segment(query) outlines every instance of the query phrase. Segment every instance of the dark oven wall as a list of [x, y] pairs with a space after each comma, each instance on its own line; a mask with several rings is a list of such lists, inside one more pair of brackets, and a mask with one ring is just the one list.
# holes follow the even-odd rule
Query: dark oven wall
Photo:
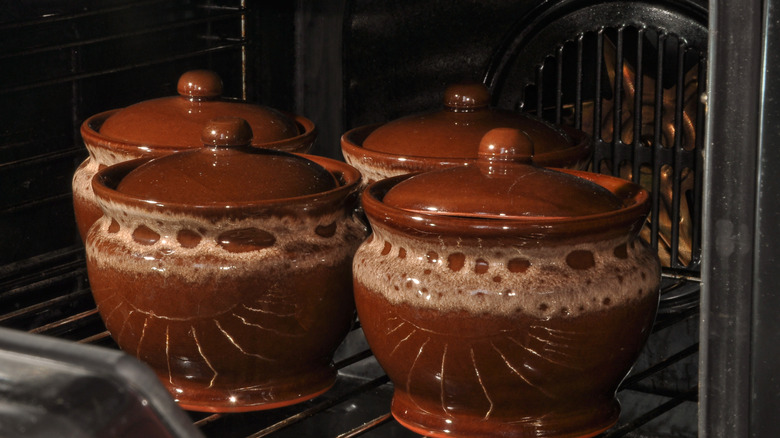
[[[2, 325], [25, 330], [35, 330], [70, 313], [87, 312], [92, 306], [83, 260], [83, 245], [75, 227], [71, 183], [74, 172], [88, 155], [79, 133], [82, 122], [92, 115], [153, 98], [176, 95], [177, 78], [189, 69], [211, 69], [221, 75], [224, 99], [247, 100], [294, 113], [293, 70], [293, 31], [295, 4], [290, 2], [263, 2], [262, 10], [241, 6], [241, 1], [217, 0], [135, 1], [131, 0], [75, 1], [52, 0], [43, 2], [0, 2], [4, 13], [0, 17], [0, 207], [0, 304]], [[58, 303], [46, 308], [41, 303]]]
[[516, 21], [537, 5], [534, 1], [461, 1], [457, 2], [433, 0], [417, 1], [356, 1], [349, 2], [345, 21], [344, 52], [345, 124], [349, 128], [371, 123], [383, 122], [416, 112], [440, 109], [444, 88], [449, 84], [465, 81], [482, 82], [492, 57]]

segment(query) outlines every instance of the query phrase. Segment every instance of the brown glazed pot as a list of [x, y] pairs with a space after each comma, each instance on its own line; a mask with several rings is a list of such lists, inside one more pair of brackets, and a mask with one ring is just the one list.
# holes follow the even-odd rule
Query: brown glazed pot
[[145, 101], [123, 108], [97, 114], [85, 120], [81, 127], [81, 135], [90, 156], [76, 170], [72, 183], [75, 217], [81, 237], [85, 239], [90, 226], [102, 215], [91, 188], [92, 177], [101, 168], [131, 159], [157, 157], [184, 150], [202, 147], [200, 138], [203, 127], [209, 120], [219, 117], [240, 117], [248, 121], [254, 133], [253, 146], [292, 152], [304, 153], [310, 150], [316, 138], [316, 128], [311, 121], [301, 116], [286, 113], [262, 106], [221, 100], [222, 82], [215, 72], [204, 70], [193, 70], [185, 73], [180, 77], [177, 86], [179, 95]]
[[383, 125], [368, 125], [355, 128], [343, 134], [341, 140], [342, 153], [346, 162], [360, 170], [366, 183], [377, 181], [388, 177], [423, 171], [474, 164], [477, 160], [479, 143], [484, 134], [493, 128], [506, 127], [520, 129], [530, 136], [535, 146], [532, 161], [538, 166], [584, 169], [588, 166], [592, 151], [591, 139], [582, 131], [554, 125], [526, 114], [489, 107], [490, 93], [482, 83], [465, 83], [448, 86], [444, 93], [442, 110], [406, 116]]
[[326, 391], [336, 380], [331, 358], [355, 318], [350, 266], [354, 252], [367, 235], [366, 225], [354, 216], [361, 175], [356, 169], [337, 160], [250, 147], [251, 131], [242, 119], [215, 120], [204, 132], [206, 147], [153, 159], [135, 159], [99, 170], [93, 181], [94, 192], [104, 215], [91, 227], [86, 240], [87, 267], [91, 287], [99, 312], [118, 346], [150, 365], [177, 401], [186, 409], [216, 412], [234, 412], [274, 408], [306, 400]]
[[638, 185], [614, 177], [572, 170], [557, 171], [529, 165], [526, 137], [516, 131], [500, 129], [486, 133], [477, 165], [394, 177], [367, 186], [361, 202], [374, 233], [356, 251], [353, 267], [356, 306], [361, 324], [373, 353], [394, 384], [392, 413], [403, 426], [427, 436], [591, 437], [609, 428], [617, 421], [620, 410], [614, 394], [645, 343], [655, 317], [659, 298], [660, 266], [656, 255], [636, 237], [649, 210], [648, 193]]

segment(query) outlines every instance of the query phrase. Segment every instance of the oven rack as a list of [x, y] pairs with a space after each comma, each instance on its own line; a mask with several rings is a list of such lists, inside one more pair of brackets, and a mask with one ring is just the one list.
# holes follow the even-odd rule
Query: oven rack
[[[697, 301], [690, 298], [699, 294], [699, 279], [664, 272], [660, 309], [648, 343], [635, 367], [622, 384], [618, 394], [622, 407], [619, 423], [599, 437], [694, 437], [696, 430], [699, 307]], [[339, 373], [336, 385], [326, 393], [307, 402], [278, 409], [246, 413], [216, 414], [188, 412], [194, 424], [207, 437], [321, 437], [417, 437], [394, 420], [390, 414], [392, 384], [374, 358], [357, 322], [337, 352], [334, 361]], [[99, 317], [88, 286], [83, 247], [75, 246], [4, 268], [0, 274], [0, 309], [12, 309], [0, 314], [0, 326], [114, 350], [118, 349]], [[64, 295], [55, 293], [61, 288], [74, 291]], [[29, 296], [39, 297], [35, 302], [23, 302]]]

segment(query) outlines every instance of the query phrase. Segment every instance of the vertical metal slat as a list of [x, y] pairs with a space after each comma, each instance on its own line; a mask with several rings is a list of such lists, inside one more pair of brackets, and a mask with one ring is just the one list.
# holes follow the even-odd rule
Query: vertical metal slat
[[642, 112], [643, 100], [643, 92], [644, 60], [643, 49], [644, 45], [645, 29], [639, 29], [637, 38], [635, 74], [634, 103], [633, 137], [632, 143], [635, 150], [632, 170], [633, 182], [639, 183], [641, 176], [641, 167], [643, 163], [640, 158], [642, 156], [636, 152], [642, 147], [642, 126], [643, 116]]
[[624, 28], [622, 27], [617, 30], [617, 35], [614, 72], [613, 97], [613, 111], [612, 148], [612, 175], [619, 177], [622, 154], [622, 107], [623, 103], [624, 55], [623, 51], [624, 37]]
[[583, 74], [583, 69], [582, 65], [583, 61], [583, 46], [584, 34], [580, 34], [577, 39], [576, 46], [576, 79], [575, 102], [575, 109], [574, 107], [575, 114], [574, 125], [576, 129], [582, 129], [582, 96]]
[[603, 150], [597, 146], [602, 142], [601, 122], [602, 110], [602, 82], [603, 68], [601, 60], [603, 60], [604, 29], [602, 27], [597, 33], [596, 38], [595, 69], [595, 91], [593, 113], [593, 140], [597, 147], [595, 152], [592, 166], [594, 171], [598, 172], [601, 162], [604, 158]]
[[536, 88], [537, 94], [536, 111], [538, 117], [543, 117], [544, 105], [543, 106], [544, 98], [544, 63], [536, 67], [536, 82], [537, 86]]
[[682, 267], [679, 258], [679, 237], [681, 201], [680, 197], [681, 187], [683, 154], [682, 143], [683, 136], [682, 129], [683, 124], [682, 122], [684, 102], [685, 74], [685, 56], [687, 48], [683, 41], [678, 40], [677, 51], [677, 65], [676, 98], [674, 121], [674, 149], [672, 167], [673, 172], [672, 189], [671, 233], [670, 264], [673, 267]]
[[[703, 153], [705, 141], [704, 129], [706, 117], [706, 103], [699, 97], [697, 105], [697, 118], [696, 122], [698, 127], [696, 135], [694, 157], [694, 190], [693, 211], [694, 217], [701, 218], [702, 214], [703, 203], [702, 198], [703, 189], [704, 157]], [[693, 220], [691, 234], [691, 247], [693, 251], [691, 264], [695, 266], [699, 264], [701, 260], [701, 237], [702, 229], [701, 220]], [[700, 55], [698, 60], [697, 87], [697, 97], [705, 96], [707, 87], [707, 82], [706, 63], [704, 57]]]
[[654, 113], [653, 156], [652, 200], [651, 227], [651, 246], [656, 249], [658, 245], [660, 194], [661, 187], [660, 182], [660, 178], [662, 163], [661, 159], [663, 150], [662, 137], [663, 105], [663, 90], [662, 86], [666, 40], [667, 36], [663, 33], [658, 35], [657, 64], [655, 86]]
[[563, 96], [562, 83], [564, 58], [563, 60], [563, 44], [556, 49], [556, 87], [555, 120], [555, 124], [561, 124], [562, 118], [562, 100]]

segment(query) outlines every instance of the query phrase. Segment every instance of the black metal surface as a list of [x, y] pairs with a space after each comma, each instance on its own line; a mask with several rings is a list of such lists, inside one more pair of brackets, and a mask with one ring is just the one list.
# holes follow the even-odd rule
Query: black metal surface
[[353, 0], [348, 3], [345, 22], [344, 55], [345, 129], [372, 123], [384, 122], [418, 112], [441, 109], [442, 96], [446, 86], [459, 81], [480, 81], [492, 55], [517, 18], [522, 16], [533, 6], [531, 2], [518, 2], [499, 0], [484, 1], [406, 0], [389, 2], [380, 0]]
[[778, 364], [777, 354], [772, 351], [780, 340], [776, 313], [780, 304], [777, 291], [777, 228], [780, 205], [777, 193], [778, 179], [774, 170], [780, 162], [776, 146], [777, 82], [773, 75], [777, 59], [775, 49], [777, 44], [776, 1], [746, 2], [713, 1], [710, 14], [713, 31], [710, 40], [711, 64], [708, 104], [710, 109], [707, 144], [705, 192], [705, 223], [702, 280], [702, 333], [708, 343], [702, 345], [700, 426], [701, 433], [714, 437], [734, 437], [777, 436], [780, 432], [776, 416], [780, 403], [776, 371]]
[[15, 264], [79, 244], [73, 215], [70, 181], [76, 168], [87, 155], [79, 135], [80, 124], [87, 116], [150, 98], [176, 94], [176, 83], [181, 73], [191, 68], [213, 68], [223, 77], [226, 97], [242, 97], [245, 81], [242, 59], [246, 45], [241, 33], [242, 11], [236, 2], [226, 2], [228, 7], [217, 7], [209, 2], [113, 1], [94, 3], [86, 2], [2, 2], [4, 12], [0, 18], [0, 115], [0, 186], [4, 189], [0, 201], [0, 265], [13, 270]]
[[0, 332], [0, 435], [11, 437], [40, 437], [47, 436], [70, 437], [132, 437], [153, 436], [163, 438], [197, 438], [203, 436], [176, 404], [151, 370], [139, 361], [121, 352], [72, 343], [51, 337], [33, 335], [3, 328]]
[[761, 71], [763, 70], [761, 103], [757, 178], [756, 237], [753, 250], [755, 263], [754, 280], [755, 293], [752, 318], [751, 399], [751, 433], [755, 436], [780, 436], [780, 426], [777, 420], [777, 408], [780, 404], [780, 381], [775, 370], [780, 369], [780, 356], [774, 351], [780, 340], [780, 318], [776, 317], [780, 306], [780, 294], [777, 287], [780, 282], [780, 272], [775, 268], [780, 257], [780, 249], [775, 243], [779, 239], [777, 227], [780, 222], [780, 180], [777, 176], [777, 167], [780, 162], [780, 149], [775, 146], [780, 143], [780, 132], [776, 129], [775, 121], [780, 120], [780, 103], [776, 98], [780, 93], [777, 70], [780, 65], [780, 29], [777, 22], [780, 4], [775, 0], [767, 0], [765, 4], [763, 22], [764, 47]]

